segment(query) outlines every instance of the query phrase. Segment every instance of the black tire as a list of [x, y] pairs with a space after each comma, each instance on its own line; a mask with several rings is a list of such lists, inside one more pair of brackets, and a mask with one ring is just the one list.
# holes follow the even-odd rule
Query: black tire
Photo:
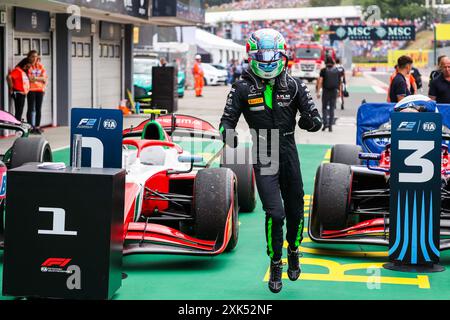
[[332, 163], [339, 163], [349, 165], [361, 165], [362, 161], [359, 158], [359, 153], [362, 152], [362, 148], [358, 145], [338, 144], [332, 147], [330, 161]]
[[[239, 147], [233, 150], [234, 155], [241, 154], [245, 155], [245, 164], [234, 164], [235, 161], [227, 161], [223, 155], [221, 162], [221, 167], [228, 168], [232, 170], [235, 174], [237, 179], [237, 184], [240, 212], [253, 212], [256, 206], [256, 192], [255, 179], [253, 167], [249, 158], [251, 154], [251, 148]], [[223, 154], [229, 154], [226, 149]], [[237, 159], [235, 155], [233, 159]]]
[[233, 209], [232, 224], [232, 236], [225, 251], [232, 251], [238, 243], [239, 229], [237, 206], [237, 197], [236, 180], [234, 174], [230, 169], [224, 168], [208, 168], [198, 172], [195, 179], [194, 186], [194, 199], [195, 225], [196, 237], [200, 239], [209, 240], [216, 240], [219, 235], [224, 232], [230, 206], [234, 205]]
[[316, 175], [314, 191], [313, 206], [313, 213], [316, 217], [324, 229], [329, 230], [339, 230], [347, 228], [348, 216], [348, 208], [349, 194], [351, 187], [351, 169], [349, 165], [334, 163], [324, 163], [318, 169]]
[[16, 139], [13, 145], [12, 150], [11, 160], [10, 167], [13, 169], [21, 166], [26, 163], [35, 162], [51, 162], [53, 158], [52, 157], [52, 152], [49, 143], [42, 137], [29, 137], [27, 138], [20, 138]]

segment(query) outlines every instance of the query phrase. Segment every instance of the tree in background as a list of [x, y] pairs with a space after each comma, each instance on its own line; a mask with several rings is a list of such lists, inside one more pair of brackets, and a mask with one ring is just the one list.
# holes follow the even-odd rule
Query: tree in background
[[310, 4], [312, 7], [316, 7], [333, 6], [337, 6], [341, 5], [341, 0], [310, 0]]
[[366, 8], [372, 5], [377, 5], [381, 10], [381, 18], [390, 18], [409, 19], [413, 19], [420, 18], [426, 16], [430, 13], [431, 9], [425, 7], [425, 0], [355, 0], [356, 4], [359, 4]]

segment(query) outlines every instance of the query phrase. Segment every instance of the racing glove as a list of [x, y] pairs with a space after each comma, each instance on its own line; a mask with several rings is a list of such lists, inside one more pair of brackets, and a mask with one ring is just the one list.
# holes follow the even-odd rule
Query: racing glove
[[232, 129], [224, 129], [222, 126], [220, 132], [222, 137], [222, 141], [227, 145], [232, 148], [236, 148], [238, 145], [238, 136], [236, 131]]
[[300, 128], [309, 132], [315, 132], [319, 131], [322, 127], [323, 122], [316, 108], [310, 112], [303, 112], [298, 122], [298, 124]]

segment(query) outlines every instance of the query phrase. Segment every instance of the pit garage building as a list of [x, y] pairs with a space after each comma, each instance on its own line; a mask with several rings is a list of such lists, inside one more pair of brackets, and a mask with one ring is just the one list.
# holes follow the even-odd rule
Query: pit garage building
[[9, 98], [5, 77], [11, 69], [33, 49], [39, 52], [47, 71], [49, 80], [42, 110], [42, 126], [65, 126], [69, 124], [70, 110], [74, 107], [101, 108], [117, 108], [121, 100], [126, 98], [126, 89], [133, 90], [132, 80], [133, 68], [133, 47], [134, 27], [149, 24], [162, 24], [172, 26], [190, 25], [203, 23], [205, 14], [203, 1], [176, 0], [112, 0], [108, 1], [68, 0], [49, 1], [37, 0], [3, 0], [0, 5], [0, 108], [13, 113], [13, 105]]

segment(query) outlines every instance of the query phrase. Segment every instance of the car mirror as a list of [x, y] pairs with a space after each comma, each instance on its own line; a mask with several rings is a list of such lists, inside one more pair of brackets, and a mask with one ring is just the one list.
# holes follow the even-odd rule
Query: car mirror
[[203, 157], [201, 156], [189, 156], [183, 155], [178, 157], [178, 161], [182, 163], [198, 163], [203, 162]]

